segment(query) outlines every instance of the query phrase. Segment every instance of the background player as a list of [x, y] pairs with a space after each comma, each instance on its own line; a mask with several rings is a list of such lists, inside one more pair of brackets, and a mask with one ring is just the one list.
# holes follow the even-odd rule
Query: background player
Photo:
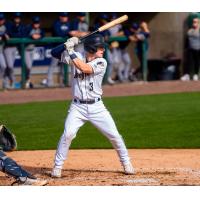
[[[86, 21], [86, 13], [84, 12], [79, 12], [76, 17], [71, 23], [71, 27], [70, 36], [78, 37], [79, 38], [84, 36], [89, 33], [89, 26], [87, 22]], [[84, 53], [84, 49], [82, 44], [79, 44], [76, 48], [75, 50], [81, 53]]]
[[0, 13], [0, 81], [2, 78], [3, 82], [3, 88], [7, 87], [6, 86], [6, 80], [3, 78], [7, 75], [5, 75], [6, 67], [6, 62], [4, 54], [4, 46], [3, 42], [5, 42], [8, 38], [9, 40], [9, 37], [7, 33], [7, 28], [5, 22], [5, 18], [4, 13]]
[[[9, 45], [7, 44], [4, 51], [7, 64], [7, 66], [6, 73], [9, 80], [9, 83], [7, 84], [7, 88], [14, 88], [14, 66], [15, 58], [17, 50], [20, 51], [20, 50], [15, 44], [13, 45], [9, 44]], [[14, 12], [14, 18], [13, 22], [9, 23], [8, 28], [8, 34], [10, 38], [21, 38], [25, 37], [25, 26], [21, 23], [21, 19], [22, 15], [20, 12], [16, 12], [15, 14]]]
[[[119, 47], [119, 42], [117, 41], [112, 41], [110, 45], [110, 52], [109, 50], [107, 55], [110, 63], [107, 72], [108, 79], [107, 80], [109, 84], [114, 84], [115, 82], [112, 78], [112, 73], [116, 68], [116, 70], [118, 73], [118, 78], [119, 80], [123, 80], [123, 76], [121, 72], [121, 69], [125, 68], [124, 67], [121, 50]], [[117, 25], [112, 27], [113, 28], [108, 29], [109, 33], [109, 34], [111, 37], [122, 36], [123, 34], [122, 29], [122, 25], [120, 24]], [[111, 21], [116, 19], [117, 17], [117, 13], [112, 13], [110, 17], [110, 19]]]
[[[54, 22], [53, 27], [53, 34], [51, 34], [55, 37], [59, 37], [68, 38], [70, 36], [69, 33], [71, 30], [71, 26], [69, 20], [69, 16], [68, 12], [62, 12], [60, 13], [59, 14], [59, 18]], [[59, 64], [59, 59], [52, 57], [51, 60], [51, 64], [49, 66], [47, 74], [47, 80], [43, 80], [43, 84], [47, 85], [49, 87], [54, 86], [54, 82], [53, 77], [54, 70]], [[63, 76], [62, 72], [62, 68], [61, 71], [61, 75]], [[60, 44], [55, 44], [55, 46], [59, 45]], [[63, 78], [62, 76], [62, 80], [63, 82]]]
[[89, 33], [88, 30], [89, 30], [89, 26], [87, 22], [86, 21], [86, 13], [84, 12], [79, 12], [76, 17], [71, 23], [71, 28], [70, 35], [73, 36], [78, 37], [82, 37]]
[[[25, 53], [26, 71], [26, 88], [33, 88], [33, 85], [30, 78], [31, 71], [34, 57], [34, 51], [35, 45], [33, 44], [29, 44], [26, 48]], [[27, 27], [27, 37], [33, 39], [33, 40], [37, 40], [43, 38], [44, 36], [44, 32], [42, 28], [40, 26], [40, 17], [38, 16], [34, 16], [32, 19], [32, 24]]]
[[72, 88], [73, 100], [69, 109], [69, 113], [66, 119], [65, 124], [64, 132], [60, 139], [55, 157], [55, 162], [54, 167], [52, 171], [52, 177], [61, 177], [61, 173], [64, 162], [67, 157], [70, 145], [72, 141], [76, 136], [78, 130], [82, 126], [88, 121], [90, 122], [104, 134], [110, 141], [117, 152], [124, 170], [125, 174], [134, 174], [134, 170], [130, 161], [127, 150], [121, 135], [120, 135], [112, 118], [110, 114], [105, 107], [101, 99], [102, 91], [101, 85], [107, 67], [107, 63], [103, 56], [105, 49], [105, 44], [103, 36], [99, 34], [97, 34], [87, 38], [86, 38], [84, 42], [85, 56], [79, 53], [74, 51], [74, 48], [79, 42], [78, 38], [74, 37], [70, 39], [64, 44], [57, 47], [52, 50], [52, 55], [59, 59], [63, 62], [70, 64], [72, 69]]
[[[132, 77], [132, 79], [135, 79], [135, 75], [139, 72], [139, 78], [143, 78], [141, 77], [143, 73], [142, 65], [143, 49], [143, 44], [144, 42], [145, 51], [149, 50], [148, 49], [148, 42], [147, 40], [150, 36], [150, 31], [146, 22], [142, 21], [141, 23], [135, 23], [134, 21], [128, 29], [124, 29], [124, 33], [128, 40], [127, 42], [121, 43], [121, 47], [122, 49], [130, 42], [134, 42], [136, 43], [135, 52], [138, 59], [140, 63], [140, 66], [137, 68], [133, 68], [131, 73]], [[124, 58], [126, 58], [128, 61], [128, 52], [127, 52]]]

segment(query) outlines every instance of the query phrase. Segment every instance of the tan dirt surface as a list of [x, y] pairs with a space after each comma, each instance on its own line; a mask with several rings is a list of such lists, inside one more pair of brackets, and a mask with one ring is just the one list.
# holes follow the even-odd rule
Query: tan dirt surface
[[[178, 81], [164, 81], [160, 82], [138, 82], [119, 84], [112, 86], [108, 85], [104, 85], [103, 88], [104, 94], [103, 92], [103, 97], [116, 96], [131, 96], [136, 95], [153, 94], [168, 93], [189, 92], [193, 92], [200, 91], [200, 81], [195, 81], [197, 82], [191, 81], [186, 82]], [[0, 91], [0, 104], [22, 103], [29, 102], [51, 101], [56, 100], [64, 100], [71, 99], [71, 88], [51, 88], [47, 89], [37, 89], [5, 91]]]
[[[8, 155], [14, 159], [26, 169], [38, 177], [47, 179], [49, 181], [48, 185], [76, 185], [80, 186], [85, 185], [165, 185], [200, 185], [200, 149], [191, 150], [193, 149], [176, 150], [172, 149], [167, 150], [161, 149], [150, 150], [146, 149], [134, 150], [128, 150], [132, 158], [136, 173], [135, 175], [124, 175], [116, 154], [114, 150], [71, 150], [68, 159], [65, 163], [63, 171], [63, 177], [58, 179], [52, 179], [50, 176], [50, 172], [52, 168], [55, 151], [19, 151], [8, 153]], [[191, 92], [200, 91], [200, 81], [195, 82], [191, 81], [187, 82], [175, 81], [169, 82], [151, 82], [147, 83], [143, 82], [129, 83], [112, 86], [105, 85], [103, 88], [104, 92], [104, 96], [126, 96], [152, 94], [186, 92]], [[25, 90], [3, 91], [0, 92], [0, 104], [16, 103], [35, 102], [44, 101], [63, 100], [70, 99], [70, 88], [56, 88], [52, 89], [41, 89]], [[7, 177], [4, 173], [0, 172], [0, 185], [10, 185], [14, 180], [13, 178]]]
[[[124, 175], [123, 170], [119, 162], [117, 155], [114, 150], [70, 150], [69, 157], [64, 166], [63, 171], [62, 178], [54, 179], [50, 177], [50, 172], [52, 168], [55, 151], [54, 150], [42, 151], [18, 151], [6, 154], [14, 159], [26, 169], [37, 176], [48, 180], [50, 186], [60, 186], [58, 185], [71, 186], [118, 186], [153, 185], [153, 186], [162, 185], [200, 185], [200, 150], [186, 149], [185, 150], [179, 149], [178, 150], [172, 149], [161, 149], [155, 150], [143, 149], [137, 150], [133, 149], [129, 151], [136, 172], [135, 175]], [[9, 178], [0, 171], [0, 185], [10, 185], [14, 180], [13, 178]]]

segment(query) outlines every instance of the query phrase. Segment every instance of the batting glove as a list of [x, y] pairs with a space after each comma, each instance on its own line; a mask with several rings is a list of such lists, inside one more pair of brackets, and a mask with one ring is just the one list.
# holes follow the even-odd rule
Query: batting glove
[[74, 43], [74, 47], [75, 46], [79, 44], [79, 38], [75, 37], [71, 37], [73, 38], [70, 38], [66, 41], [70, 41]]
[[74, 53], [74, 43], [72, 41], [68, 41], [64, 43], [64, 45], [69, 54], [69, 55]]

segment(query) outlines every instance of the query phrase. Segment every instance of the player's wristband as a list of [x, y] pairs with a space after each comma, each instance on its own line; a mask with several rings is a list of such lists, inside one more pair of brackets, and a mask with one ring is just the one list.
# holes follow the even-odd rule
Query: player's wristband
[[69, 55], [72, 60], [77, 58], [76, 54], [75, 53], [71, 53], [73, 54]]

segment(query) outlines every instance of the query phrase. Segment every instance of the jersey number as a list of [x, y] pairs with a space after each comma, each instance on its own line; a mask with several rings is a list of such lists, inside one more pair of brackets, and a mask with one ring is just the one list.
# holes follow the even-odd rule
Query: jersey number
[[89, 91], [93, 91], [93, 82], [90, 82], [89, 85], [90, 86]]

